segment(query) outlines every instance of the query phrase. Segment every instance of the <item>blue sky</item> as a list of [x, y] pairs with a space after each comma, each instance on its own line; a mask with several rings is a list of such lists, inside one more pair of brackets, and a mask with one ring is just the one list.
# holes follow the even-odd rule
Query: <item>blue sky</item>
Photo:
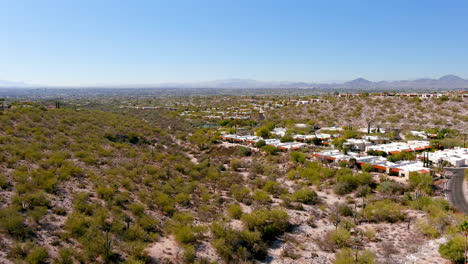
[[0, 0], [0, 79], [38, 84], [63, 85], [124, 84], [203, 81], [228, 78], [245, 78], [269, 81], [341, 81], [362, 77], [372, 80], [390, 80], [440, 76], [451, 73], [468, 79], [468, 1], [367, 0], [302, 0], [185, 0], [130, 0]]

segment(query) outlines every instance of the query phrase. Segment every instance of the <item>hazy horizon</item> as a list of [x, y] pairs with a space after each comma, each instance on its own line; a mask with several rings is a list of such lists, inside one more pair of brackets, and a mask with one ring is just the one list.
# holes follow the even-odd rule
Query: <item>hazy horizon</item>
[[[442, 77], [447, 76], [454, 76], [451, 74], [442, 75], [433, 77], [427, 77], [415, 78], [404, 80], [372, 80], [367, 78], [361, 77], [357, 77], [353, 79], [347, 80], [332, 80], [320, 82], [314, 81], [292, 80], [275, 81], [265, 80], [260, 80], [244, 78], [226, 78], [222, 79], [210, 80], [191, 82], [165, 82], [157, 83], [159, 82], [147, 83], [100, 83], [76, 85], [62, 85], [40, 84], [34, 83], [36, 84], [26, 83], [15, 80], [16, 81], [8, 80], [0, 80], [0, 88], [4, 86], [9, 86], [14, 87], [15, 85], [18, 87], [62, 87], [66, 88], [83, 87], [103, 87], [110, 86], [108, 87], [129, 86], [149, 86], [153, 85], [161, 87], [165, 85], [173, 86], [180, 85], [197, 85], [221, 83], [230, 81], [235, 82], [235, 81], [242, 82], [271, 83], [271, 84], [288, 83], [296, 83], [319, 84], [342, 84], [353, 81], [361, 79], [377, 83], [378, 82], [388, 82], [411, 81], [415, 81], [428, 79], [437, 80]], [[468, 80], [462, 76], [453, 75], [463, 79]]]

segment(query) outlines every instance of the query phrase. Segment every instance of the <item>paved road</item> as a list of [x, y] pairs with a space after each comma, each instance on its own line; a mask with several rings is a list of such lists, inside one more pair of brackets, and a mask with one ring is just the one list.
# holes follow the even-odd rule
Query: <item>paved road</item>
[[449, 180], [447, 184], [447, 196], [449, 201], [452, 206], [456, 208], [463, 213], [468, 214], [468, 205], [467, 198], [465, 194], [464, 185], [464, 168], [457, 169], [447, 169], [455, 174]]

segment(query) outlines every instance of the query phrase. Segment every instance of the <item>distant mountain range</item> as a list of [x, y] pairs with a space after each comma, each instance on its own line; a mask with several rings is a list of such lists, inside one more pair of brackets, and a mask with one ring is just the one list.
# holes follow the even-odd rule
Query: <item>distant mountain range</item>
[[[373, 82], [362, 78], [358, 78], [354, 80], [342, 83], [319, 83], [297, 82], [268, 82], [249, 79], [226, 79], [207, 82], [191, 83], [171, 83], [151, 85], [137, 86], [138, 87], [143, 87], [194, 88], [309, 88], [332, 89], [388, 89], [455, 89], [459, 88], [461, 89], [468, 88], [468, 80], [454, 75], [446, 75], [436, 79], [428, 79], [430, 78], [411, 80], [389, 81], [383, 81]], [[132, 87], [126, 85], [123, 87]]]
[[[464, 89], [468, 88], [468, 80], [454, 75], [446, 75], [436, 79], [432, 79], [428, 78], [411, 80], [389, 81], [381, 81], [375, 82], [367, 80], [363, 78], [359, 78], [343, 83], [319, 83], [297, 82], [277, 82], [259, 81], [251, 79], [225, 79], [205, 82], [189, 83], [169, 83], [147, 84], [121, 85], [94, 85], [85, 87], [100, 88], [228, 88], [232, 89], [239, 88], [294, 88], [340, 89], [358, 89], [362, 90], [385, 89], [391, 90], [406, 89]], [[46, 87], [55, 88], [50, 86], [32, 85], [19, 82], [0, 81], [0, 87], [7, 88], [37, 88]], [[58, 88], [78, 88], [76, 87], [55, 87]], [[86, 88], [81, 85], [80, 88]]]
[[0, 87], [30, 87], [31, 85], [25, 83], [19, 82], [15, 82], [3, 80], [0, 80]]

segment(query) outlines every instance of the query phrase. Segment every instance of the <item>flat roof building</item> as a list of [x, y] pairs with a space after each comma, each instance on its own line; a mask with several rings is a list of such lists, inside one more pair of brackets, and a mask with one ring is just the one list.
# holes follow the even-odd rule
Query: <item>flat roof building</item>
[[428, 153], [428, 159], [434, 163], [439, 164], [444, 161], [448, 162], [451, 165], [457, 167], [461, 167], [468, 166], [468, 148], [457, 148], [453, 149], [448, 149], [431, 152]]
[[394, 142], [386, 144], [380, 144], [366, 147], [366, 151], [372, 150], [375, 151], [380, 152], [384, 152], [388, 154], [395, 154], [406, 151], [407, 152], [420, 151], [431, 148], [428, 141], [421, 141], [411, 140], [413, 141], [401, 142]]

